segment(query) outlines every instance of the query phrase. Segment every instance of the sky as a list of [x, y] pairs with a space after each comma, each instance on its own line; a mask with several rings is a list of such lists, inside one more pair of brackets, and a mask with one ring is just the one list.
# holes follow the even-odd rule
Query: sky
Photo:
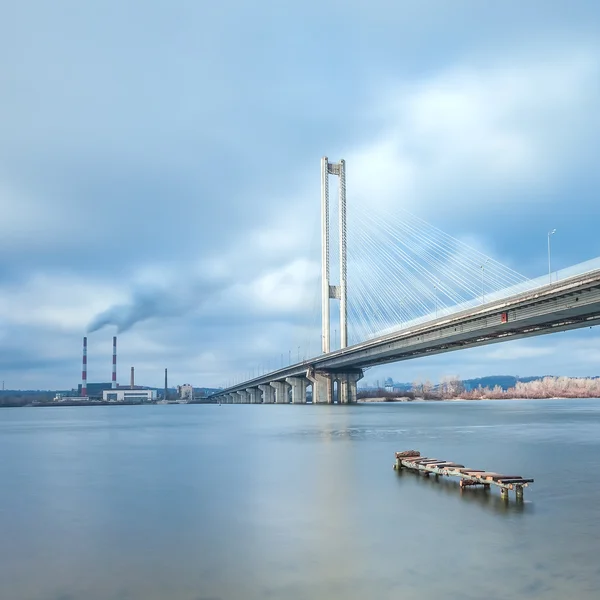
[[[88, 334], [88, 381], [110, 381], [112, 335], [119, 335], [119, 380], [126, 382], [133, 365], [140, 384], [161, 386], [166, 366], [172, 383], [215, 387], [315, 352], [320, 336], [318, 317], [320, 158], [346, 159], [349, 211], [406, 209], [529, 278], [547, 272], [547, 232], [554, 228], [552, 257], [556, 270], [600, 255], [598, 236], [600, 173], [596, 163], [600, 148], [600, 7], [593, 1], [518, 2], [347, 0], [265, 1], [106, 1], [99, 3], [0, 0], [0, 375], [7, 389], [68, 389], [80, 383], [82, 335]], [[388, 377], [401, 381], [507, 374], [599, 375], [600, 367], [600, 327], [487, 346], [380, 367], [364, 374], [367, 383]]]

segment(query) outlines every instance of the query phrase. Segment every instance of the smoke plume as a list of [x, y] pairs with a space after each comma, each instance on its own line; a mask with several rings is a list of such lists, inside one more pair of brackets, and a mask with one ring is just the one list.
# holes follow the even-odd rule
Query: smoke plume
[[203, 283], [201, 291], [198, 285], [193, 286], [187, 290], [183, 291], [179, 289], [172, 290], [168, 289], [147, 289], [134, 291], [129, 302], [115, 305], [100, 313], [92, 320], [88, 327], [88, 333], [92, 333], [106, 326], [116, 326], [119, 333], [129, 330], [136, 324], [150, 319], [182, 316], [196, 308], [205, 300], [207, 294], [215, 289]]

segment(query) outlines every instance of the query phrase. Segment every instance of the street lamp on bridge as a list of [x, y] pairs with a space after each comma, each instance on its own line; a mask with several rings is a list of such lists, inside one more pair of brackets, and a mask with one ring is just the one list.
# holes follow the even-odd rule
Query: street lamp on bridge
[[550, 239], [551, 235], [552, 235], [556, 233], [556, 229], [551, 230], [553, 231], [548, 232], [548, 261], [549, 277], [549, 281], [550, 285], [552, 283], [551, 268], [551, 246]]
[[405, 294], [399, 301], [398, 303], [399, 307], [400, 327], [401, 329], [403, 326], [404, 321], [403, 317], [403, 313], [402, 312], [404, 308], [405, 301], [407, 297]]
[[482, 304], [485, 304], [485, 296], [484, 281], [484, 277], [485, 265], [489, 262], [490, 258], [487, 258], [485, 262], [481, 265], [480, 264], [481, 272], [481, 280], [482, 300]]

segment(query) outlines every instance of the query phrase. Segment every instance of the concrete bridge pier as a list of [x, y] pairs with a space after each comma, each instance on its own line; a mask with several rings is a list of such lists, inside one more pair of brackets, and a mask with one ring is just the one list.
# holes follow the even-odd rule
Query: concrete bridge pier
[[307, 377], [312, 383], [312, 400], [313, 404], [321, 404], [325, 403], [329, 404], [333, 404], [333, 387], [334, 381], [332, 375], [326, 372], [321, 372], [309, 370], [307, 373]]
[[239, 390], [235, 393], [237, 393], [239, 397], [239, 403], [241, 403], [245, 404], [249, 402], [248, 394], [246, 390]]
[[292, 404], [306, 404], [306, 394], [307, 382], [305, 378], [299, 377], [287, 377], [286, 382], [291, 386], [292, 400]]
[[289, 386], [286, 382], [276, 381], [274, 382], [270, 382], [270, 385], [274, 388], [276, 397], [276, 404], [289, 404], [288, 391]]
[[227, 393], [228, 401], [228, 402], [233, 404], [235, 403], [239, 403], [239, 396], [236, 394], [238, 393], [229, 393], [228, 395]]
[[345, 404], [357, 403], [357, 384], [358, 380], [362, 379], [363, 375], [362, 371], [358, 372], [343, 373], [338, 375], [338, 403]]
[[248, 397], [248, 402], [254, 404], [258, 403], [257, 397], [258, 393], [258, 389], [256, 388], [247, 388], [246, 390]]
[[262, 400], [264, 404], [268, 404], [275, 403], [275, 389], [268, 384], [266, 385], [260, 385], [258, 386], [262, 393]]

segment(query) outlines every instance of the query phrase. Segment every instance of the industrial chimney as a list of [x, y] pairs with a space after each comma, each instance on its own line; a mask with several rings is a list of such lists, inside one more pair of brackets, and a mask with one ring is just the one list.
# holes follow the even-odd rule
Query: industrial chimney
[[113, 345], [112, 368], [112, 384], [111, 386], [114, 390], [117, 386], [116, 372], [117, 358], [117, 338], [115, 335], [113, 338]]
[[165, 368], [165, 372], [164, 391], [164, 399], [166, 402], [167, 398], [168, 383], [167, 374], [167, 368]]
[[131, 373], [130, 384], [131, 389], [134, 389], [135, 385], [134, 384], [134, 368], [132, 365], [131, 369]]
[[87, 397], [87, 337], [83, 337], [83, 349], [82, 372], [82, 388], [81, 393], [82, 397]]

